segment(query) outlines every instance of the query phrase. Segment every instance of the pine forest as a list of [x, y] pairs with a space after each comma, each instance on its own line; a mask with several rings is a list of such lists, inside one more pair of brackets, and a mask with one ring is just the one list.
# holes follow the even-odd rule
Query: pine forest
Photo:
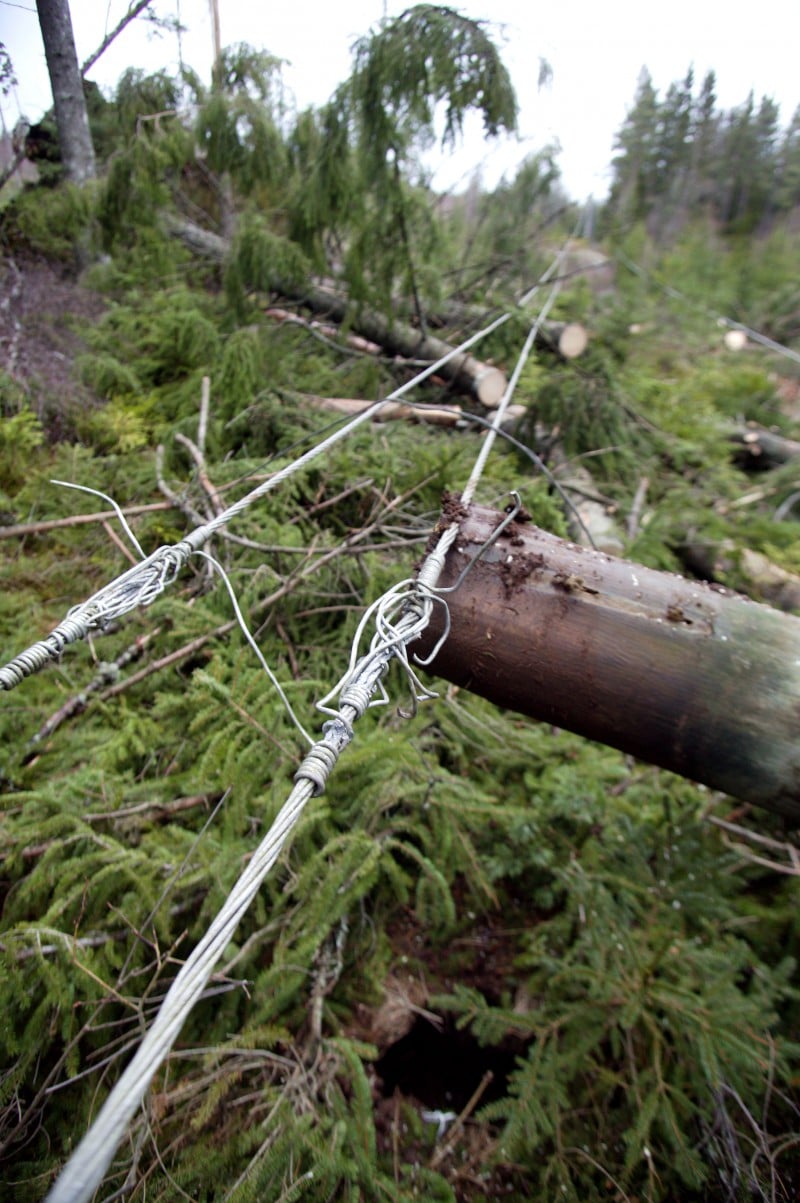
[[[479, 114], [487, 139], [516, 128], [517, 100], [491, 25], [422, 3], [364, 33], [354, 45], [350, 73], [325, 106], [297, 111], [273, 54], [245, 44], [220, 48], [211, 79], [130, 68], [108, 94], [88, 82], [74, 90], [90, 139], [73, 155], [63, 108], [21, 134], [15, 148], [36, 179], [7, 173], [0, 194], [0, 666], [0, 731], [0, 1198], [283, 1203], [537, 1200], [570, 1203], [776, 1203], [800, 1198], [800, 776], [791, 752], [798, 705], [800, 599], [800, 119], [764, 96], [721, 109], [712, 76], [685, 75], [661, 95], [644, 70], [616, 140], [608, 198], [579, 206], [564, 191], [555, 148], [534, 153], [496, 186], [435, 194], [419, 158], [425, 147], [456, 145], [468, 115]], [[722, 683], [700, 709], [691, 699], [703, 668], [694, 643], [664, 734], [645, 729], [678, 668], [628, 645], [627, 693], [607, 683], [613, 737], [595, 725], [589, 644], [605, 586], [570, 566], [541, 584], [543, 557], [512, 558], [527, 537], [612, 574], [619, 566], [737, 613]], [[592, 606], [586, 641], [528, 670], [526, 617], [507, 673], [535, 695], [528, 710], [479, 687], [480, 658], [499, 665], [504, 651], [470, 653], [462, 623], [492, 623], [491, 577], [501, 611], [528, 589], [548, 589], [557, 615]], [[136, 1095], [122, 1074], [182, 987], [180, 977], [300, 780], [309, 797], [274, 861], [215, 949], [214, 962]], [[120, 1081], [127, 1115], [85, 1188], [57, 1184]], [[462, 531], [447, 560], [451, 593], [414, 584], [439, 533]], [[757, 680], [770, 692], [758, 750], [741, 769]], [[700, 636], [684, 601], [657, 619], [675, 646]], [[397, 635], [422, 606], [441, 639], [424, 653]], [[377, 641], [387, 654], [363, 699], [347, 675]], [[316, 767], [323, 727], [342, 744], [339, 764]], [[142, 560], [159, 579], [125, 609]], [[0, 45], [0, 89], [13, 78], [14, 62]], [[786, 721], [790, 768], [773, 769]], [[485, 448], [474, 504], [466, 487]]]

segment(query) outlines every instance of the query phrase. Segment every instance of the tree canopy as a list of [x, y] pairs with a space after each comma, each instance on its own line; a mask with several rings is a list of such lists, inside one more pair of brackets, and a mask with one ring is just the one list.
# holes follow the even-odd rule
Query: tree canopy
[[682, 81], [670, 85], [663, 98], [659, 98], [648, 72], [643, 69], [631, 109], [617, 135], [607, 218], [621, 225], [646, 218], [661, 232], [673, 230], [698, 213], [710, 214], [728, 233], [752, 233], [777, 214], [789, 212], [800, 203], [796, 177], [798, 109], [785, 129], [780, 128], [778, 107], [770, 97], [764, 96], [757, 104], [752, 92], [740, 106], [725, 112], [717, 109], [714, 72], [707, 73], [697, 93], [691, 68]]

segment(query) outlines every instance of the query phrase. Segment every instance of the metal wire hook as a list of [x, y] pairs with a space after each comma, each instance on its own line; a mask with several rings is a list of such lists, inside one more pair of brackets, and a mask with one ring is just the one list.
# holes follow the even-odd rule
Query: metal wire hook
[[444, 614], [445, 618], [444, 629], [432, 650], [427, 657], [421, 658], [415, 653], [413, 657], [415, 663], [424, 668], [433, 662], [449, 636], [451, 628], [451, 621], [449, 608], [443, 598], [439, 598], [432, 594], [432, 600], [438, 600], [444, 608]]

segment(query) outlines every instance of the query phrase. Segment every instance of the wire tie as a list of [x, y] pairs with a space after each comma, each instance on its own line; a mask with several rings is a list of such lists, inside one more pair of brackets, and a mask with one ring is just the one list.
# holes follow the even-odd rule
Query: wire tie
[[332, 719], [325, 722], [322, 728], [325, 739], [330, 744], [338, 745], [338, 751], [341, 752], [354, 737], [354, 728], [340, 714]]
[[308, 780], [312, 785], [312, 796], [317, 797], [324, 792], [328, 777], [338, 758], [338, 754], [336, 750], [323, 742], [313, 745], [293, 777], [296, 784], [303, 780]]

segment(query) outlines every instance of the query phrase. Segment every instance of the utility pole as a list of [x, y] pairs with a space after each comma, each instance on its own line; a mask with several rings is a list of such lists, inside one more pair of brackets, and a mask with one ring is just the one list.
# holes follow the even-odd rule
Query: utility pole
[[[692, 581], [571, 544], [520, 520], [506, 526], [500, 538], [486, 547], [505, 515], [477, 505], [457, 516], [460, 537], [447, 556], [440, 586], [460, 585], [446, 596], [450, 634], [440, 646], [444, 620], [438, 606], [418, 648], [409, 648], [423, 659], [438, 646], [429, 671], [507, 708], [575, 732], [797, 821], [800, 816], [800, 754], [797, 717], [800, 710], [800, 619], [698, 581]], [[462, 581], [460, 574], [478, 557]]]

